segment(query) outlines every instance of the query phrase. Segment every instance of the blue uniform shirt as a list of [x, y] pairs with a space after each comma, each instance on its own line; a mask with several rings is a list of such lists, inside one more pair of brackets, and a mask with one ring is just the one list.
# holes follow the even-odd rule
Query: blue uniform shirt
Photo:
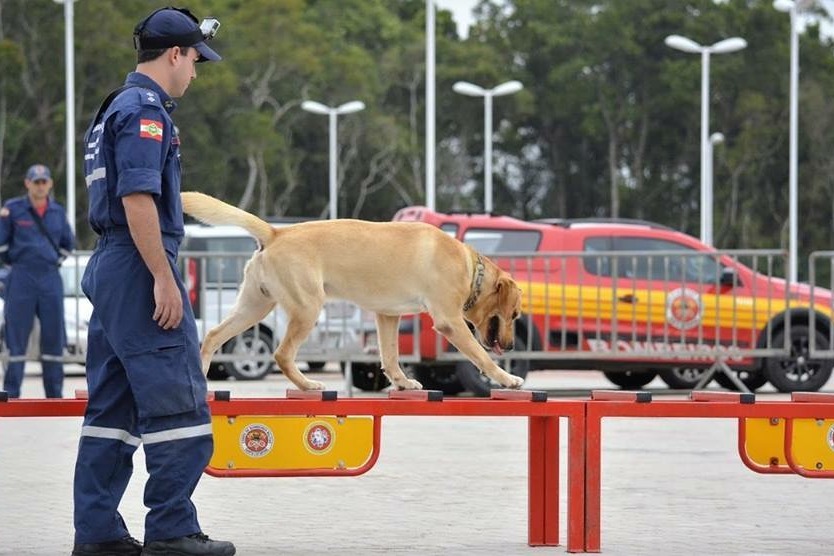
[[162, 234], [181, 241], [184, 231], [180, 191], [181, 185], [179, 139], [177, 131], [169, 114], [177, 105], [150, 77], [134, 72], [129, 74], [125, 82], [126, 89], [116, 96], [98, 121], [93, 121], [85, 136], [85, 175], [88, 189], [90, 226], [99, 236], [110, 229], [127, 229], [127, 221], [121, 197], [135, 193], [148, 193], [152, 195], [157, 206]]
[[[28, 196], [25, 195], [8, 200], [0, 211], [0, 253], [14, 266], [34, 268], [57, 268], [59, 255], [36, 223], [35, 218], [41, 218], [33, 212], [33, 207]], [[63, 256], [67, 255], [74, 249], [74, 237], [68, 222], [65, 210], [61, 205], [50, 199], [42, 219], [44, 226], [57, 247], [64, 251]]]

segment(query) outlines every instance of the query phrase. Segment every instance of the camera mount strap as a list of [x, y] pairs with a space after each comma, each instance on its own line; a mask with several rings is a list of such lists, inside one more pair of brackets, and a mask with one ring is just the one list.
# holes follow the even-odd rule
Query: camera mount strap
[[29, 211], [40, 231], [47, 239], [55, 251], [58, 257], [58, 266], [60, 266], [70, 253], [68, 251], [60, 249], [48, 232], [43, 222], [43, 219], [37, 213], [34, 208], [30, 206]]

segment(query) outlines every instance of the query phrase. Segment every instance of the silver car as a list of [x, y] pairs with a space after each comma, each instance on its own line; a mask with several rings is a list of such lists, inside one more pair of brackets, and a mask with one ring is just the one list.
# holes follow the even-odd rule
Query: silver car
[[[76, 252], [65, 260], [60, 270], [64, 287], [64, 313], [66, 336], [66, 343], [64, 353], [64, 362], [83, 363], [85, 359], [87, 343], [87, 332], [89, 321], [92, 311], [92, 305], [81, 290], [80, 282], [90, 257], [86, 252]], [[35, 318], [27, 349], [27, 360], [40, 360], [40, 326], [37, 318]], [[4, 340], [2, 344], [2, 359], [4, 364], [8, 355]], [[0, 339], [4, 339], [5, 321], [3, 320], [0, 330]], [[4, 309], [4, 301], [0, 298], [0, 320]]]
[[[197, 321], [198, 333], [201, 338], [229, 313], [236, 299], [245, 264], [257, 247], [255, 239], [244, 230], [234, 226], [208, 226], [188, 223], [185, 228], [185, 237], [180, 249], [180, 264], [189, 298]], [[282, 309], [274, 309], [257, 326], [228, 341], [214, 357], [209, 372], [209, 378], [222, 379], [232, 376], [240, 380], [259, 380], [275, 370], [272, 354], [286, 331], [287, 318]], [[299, 351], [300, 358], [306, 361], [310, 370], [320, 370], [327, 360], [338, 358], [340, 352], [359, 349], [361, 331], [368, 326], [364, 321], [360, 309], [351, 303], [337, 301], [327, 303], [320, 314], [316, 327]], [[274, 226], [289, 225], [294, 221], [288, 221]]]

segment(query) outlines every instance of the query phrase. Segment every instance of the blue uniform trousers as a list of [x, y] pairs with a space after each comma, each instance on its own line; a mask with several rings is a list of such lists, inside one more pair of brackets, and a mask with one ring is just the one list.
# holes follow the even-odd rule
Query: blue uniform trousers
[[5, 323], [5, 341], [9, 351], [9, 362], [4, 374], [3, 389], [13, 398], [20, 397], [28, 342], [36, 315], [40, 323], [40, 344], [43, 382], [46, 398], [61, 398], [64, 375], [62, 359], [65, 344], [64, 301], [63, 283], [57, 266], [29, 266], [15, 263], [12, 267], [6, 290], [4, 311]]
[[145, 542], [163, 540], [201, 532], [191, 496], [213, 451], [206, 382], [200, 368], [199, 347], [194, 318], [175, 265], [176, 242], [164, 240], [183, 299], [185, 314], [180, 326], [173, 330], [162, 330], [152, 319], [154, 307], [153, 280], [126, 230], [103, 236], [88, 265], [82, 284], [94, 307], [89, 329], [87, 365], [88, 405], [83, 424], [75, 473], [74, 490], [76, 543], [96, 543], [119, 539], [129, 533], [117, 509], [132, 472], [132, 457], [138, 445], [144, 445], [148, 475], [143, 502], [149, 508], [145, 525]]

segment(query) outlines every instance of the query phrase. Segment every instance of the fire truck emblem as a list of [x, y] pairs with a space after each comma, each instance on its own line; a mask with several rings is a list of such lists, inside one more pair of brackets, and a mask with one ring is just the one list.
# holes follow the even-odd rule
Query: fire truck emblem
[[672, 291], [667, 295], [666, 302], [666, 317], [668, 322], [673, 326], [682, 330], [688, 330], [695, 327], [701, 322], [702, 314], [702, 309], [701, 300], [699, 294], [693, 290], [686, 288], [679, 288]]
[[827, 435], [827, 442], [829, 447], [833, 452], [834, 450], [834, 424], [832, 424], [829, 428]]
[[332, 448], [335, 435], [331, 426], [324, 422], [313, 422], [305, 428], [304, 437], [304, 445], [310, 453], [317, 455], [322, 455], [328, 453]]
[[244, 453], [251, 457], [256, 458], [264, 457], [271, 452], [274, 445], [274, 437], [272, 431], [265, 425], [258, 423], [253, 423], [244, 428], [240, 436], [240, 446]]

